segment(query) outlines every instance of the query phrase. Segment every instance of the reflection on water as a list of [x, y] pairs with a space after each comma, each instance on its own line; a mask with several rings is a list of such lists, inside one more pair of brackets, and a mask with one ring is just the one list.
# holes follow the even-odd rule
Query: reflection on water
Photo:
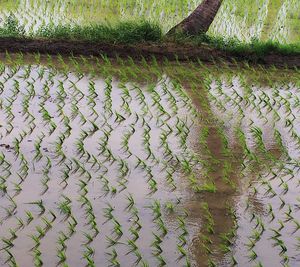
[[[1, 163], [1, 188], [3, 188], [1, 216], [1, 237], [9, 240], [13, 244], [0, 253], [3, 265], [13, 262], [23, 262], [28, 266], [39, 258], [48, 267], [61, 260], [73, 266], [91, 261], [100, 266], [102, 262], [118, 262], [123, 266], [131, 266], [135, 262], [139, 263], [146, 262], [151, 266], [164, 262], [169, 266], [189, 260], [183, 252], [188, 248], [188, 233], [189, 227], [184, 225], [190, 220], [185, 217], [180, 199], [188, 194], [183, 185], [187, 182], [186, 175], [192, 173], [199, 163], [193, 150], [189, 148], [190, 136], [197, 136], [193, 126], [197, 120], [196, 110], [182, 87], [163, 75], [156, 83], [143, 86], [130, 82], [122, 83], [111, 77], [104, 79], [73, 73], [61, 73], [53, 69], [33, 65], [10, 67], [4, 65], [1, 74], [1, 126], [0, 130], [2, 159]], [[170, 222], [167, 215], [170, 211], [173, 218]], [[65, 255], [57, 252], [62, 248]], [[24, 223], [19, 229], [19, 220]], [[183, 233], [179, 232], [178, 227], [182, 228]]]
[[[224, 124], [225, 133], [229, 139], [235, 139], [239, 136], [243, 138], [247, 154], [260, 167], [254, 173], [242, 172], [243, 176], [249, 181], [249, 187], [243, 190], [237, 210], [238, 218], [238, 225], [236, 243], [233, 250], [233, 254], [238, 263], [242, 266], [252, 266], [252, 260], [256, 264], [271, 264], [275, 266], [296, 266], [299, 262], [298, 241], [298, 223], [299, 217], [297, 205], [299, 178], [299, 114], [299, 99], [300, 88], [294, 84], [280, 84], [269, 87], [245, 84], [237, 78], [232, 80], [231, 85], [219, 80], [212, 83], [209, 91], [211, 107], [215, 114]], [[243, 165], [247, 168], [250, 163], [244, 162]], [[238, 133], [234, 134], [235, 129], [239, 129]], [[266, 161], [260, 157], [266, 157]]]
[[[212, 66], [202, 69], [195, 65], [174, 66], [170, 63], [160, 69], [153, 65], [143, 67], [131, 61], [124, 61], [121, 67], [114, 63], [83, 60], [83, 65], [73, 57], [69, 60], [77, 70], [68, 69], [67, 60], [48, 57], [45, 65], [33, 63], [30, 59], [22, 65], [0, 64], [0, 191], [1, 207], [0, 211], [1, 265], [7, 266], [16, 264], [53, 266], [57, 265], [120, 266], [230, 266], [234, 264], [245, 266], [265, 265], [272, 262], [274, 266], [287, 265], [296, 266], [299, 261], [298, 244], [299, 217], [298, 176], [299, 88], [294, 82], [265, 85], [253, 74], [242, 69], [237, 77], [237, 70], [220, 71]], [[56, 59], [65, 70], [55, 66]]]

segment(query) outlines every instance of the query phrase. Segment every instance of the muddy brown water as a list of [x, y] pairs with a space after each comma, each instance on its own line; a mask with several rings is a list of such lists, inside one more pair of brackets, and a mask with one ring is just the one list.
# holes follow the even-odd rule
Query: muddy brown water
[[[0, 235], [1, 239], [0, 262], [3, 267], [16, 263], [20, 266], [63, 266], [63, 261], [68, 266], [160, 266], [187, 266], [189, 262], [193, 266], [232, 266], [235, 260], [238, 266], [255, 266], [260, 263], [264, 266], [296, 266], [299, 262], [299, 232], [297, 228], [299, 217], [299, 170], [298, 159], [299, 109], [298, 100], [300, 88], [293, 84], [269, 87], [258, 84], [250, 90], [237, 76], [231, 76], [231, 84], [218, 81], [224, 79], [214, 72], [208, 87], [200, 83], [194, 88], [186, 82], [179, 83], [165, 73], [142, 84], [132, 79], [121, 83], [116, 76], [103, 78], [95, 73], [81, 75], [73, 71], [64, 72], [42, 65], [27, 65], [17, 67], [5, 64], [0, 77], [0, 144], [0, 194], [1, 203], [0, 216]], [[69, 217], [63, 213], [63, 204], [67, 202], [72, 211]], [[230, 245], [224, 248], [224, 235], [230, 233]], [[202, 188], [206, 184], [213, 184], [216, 193]], [[274, 136], [275, 129], [280, 133], [282, 144]], [[64, 245], [57, 242], [65, 236]], [[193, 191], [193, 185], [198, 186], [199, 192]], [[32, 214], [32, 221], [28, 222], [28, 213]], [[37, 236], [39, 242], [36, 247], [34, 240]], [[266, 104], [263, 100], [268, 98], [271, 104]], [[128, 198], [134, 199], [130, 207]], [[255, 132], [254, 126], [262, 132]], [[251, 99], [250, 105], [245, 99]], [[246, 146], [250, 152], [245, 152]]]

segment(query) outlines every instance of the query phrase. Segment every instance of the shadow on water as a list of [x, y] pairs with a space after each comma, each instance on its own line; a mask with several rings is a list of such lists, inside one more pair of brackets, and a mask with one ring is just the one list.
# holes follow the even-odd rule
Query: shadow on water
[[[131, 192], [143, 226], [137, 244], [141, 253], [151, 266], [155, 266], [158, 260], [165, 260], [168, 266], [184, 265], [183, 261], [175, 260], [180, 256], [177, 245], [186, 237], [178, 236], [178, 221], [186, 225], [189, 235], [186, 248], [191, 254], [192, 265], [201, 267], [210, 265], [229, 266], [233, 264], [233, 256], [238, 259], [239, 253], [234, 251], [242, 235], [240, 215], [243, 211], [245, 198], [249, 204], [247, 213], [263, 217], [266, 209], [264, 199], [250, 190], [260, 174], [268, 173], [281, 157], [281, 153], [274, 144], [267, 147], [267, 152], [255, 151], [256, 159], [249, 159], [235, 130], [241, 128], [242, 122], [236, 127], [221, 116], [235, 108], [230, 106], [221, 114], [216, 111], [208, 93], [208, 87], [212, 82], [211, 78], [232, 80], [236, 75], [245, 76], [248, 82], [262, 88], [267, 84], [290, 81], [289, 71], [283, 69], [280, 76], [274, 69], [266, 70], [268, 77], [262, 76], [260, 70], [238, 66], [234, 68], [225, 67], [220, 73], [220, 66], [206, 66], [202, 64], [182, 64], [171, 62], [137, 62], [119, 59], [112, 61], [106, 59], [67, 58], [20, 54], [16, 55], [3, 55], [4, 68], [2, 77], [8, 89], [3, 93], [3, 105], [9, 113], [9, 101], [16, 101], [13, 107], [15, 117], [1, 113], [6, 129], [10, 129], [9, 121], [15, 128], [10, 132], [0, 128], [5, 145], [0, 147], [10, 165], [10, 171], [15, 175], [7, 174], [10, 182], [7, 190], [11, 198], [5, 199], [4, 206], [10, 207], [10, 201], [17, 204], [17, 215], [23, 217], [26, 208], [36, 215], [38, 208], [29, 208], [28, 203], [43, 197], [47, 211], [54, 210], [59, 218], [41, 245], [45, 263], [50, 263], [56, 255], [56, 243], [59, 233], [66, 230], [66, 224], [61, 213], [57, 212], [57, 200], [67, 195], [74, 203], [73, 209], [79, 225], [75, 234], [69, 240], [67, 253], [76, 255], [68, 260], [71, 265], [83, 264], [83, 232], [88, 236], [91, 230], [87, 221], [86, 210], [78, 200], [79, 191], [91, 202], [103, 235], [95, 238], [91, 243], [96, 252], [95, 260], [97, 264], [108, 262], [106, 258], [114, 253], [107, 245], [107, 237], [121, 224], [125, 233], [115, 245], [124, 266], [130, 266], [138, 254], [129, 254], [126, 245], [134, 224], [124, 201]], [[28, 129], [27, 121], [23, 117], [19, 104], [25, 102], [29, 84], [35, 83], [37, 94], [29, 98], [37, 103], [32, 103], [30, 111], [36, 118], [37, 130], [25, 137], [21, 149], [29, 162], [36, 162], [29, 166], [30, 175], [24, 183], [21, 191], [16, 195], [13, 185], [19, 183], [17, 174], [25, 159], [16, 161], [13, 153], [15, 137], [19, 137], [22, 129]], [[32, 243], [28, 238], [41, 224], [40, 217], [36, 216], [33, 223], [19, 233], [13, 252], [19, 260], [23, 257], [29, 265], [33, 258], [27, 256], [27, 249]], [[52, 177], [49, 183], [50, 190], [41, 194], [40, 175], [45, 172], [45, 158], [53, 159], [52, 173], [59, 173], [59, 177]], [[66, 162], [62, 166], [56, 154], [62, 131], [66, 132], [66, 128], [73, 131], [64, 143]], [[52, 120], [59, 129], [45, 139], [41, 134], [45, 130], [44, 119]], [[108, 203], [114, 208], [114, 221], [106, 224], [102, 214]], [[78, 105], [82, 117], [88, 118], [84, 124], [80, 121], [67, 121], [74, 113], [74, 102]], [[106, 144], [109, 148], [104, 155], [99, 155], [95, 143], [105, 140], [104, 135], [108, 135]], [[5, 233], [17, 223], [13, 213], [0, 228]], [[14, 81], [26, 76], [26, 69], [31, 63], [33, 67], [30, 83]], [[126, 155], [120, 142], [129, 137], [128, 133], [134, 134], [127, 145], [133, 155]], [[43, 149], [44, 159], [39, 163], [34, 161], [34, 153], [40, 144]], [[148, 148], [154, 152], [142, 162], [143, 168], [134, 168], [138, 159], [142, 159]], [[181, 203], [171, 216], [163, 208], [177, 201]], [[168, 228], [167, 238], [156, 235], [163, 227], [155, 224], [165, 222]], [[106, 104], [115, 111], [108, 114], [102, 101], [110, 89], [112, 94]], [[192, 174], [183, 171], [181, 159], [191, 161]], [[95, 171], [96, 161], [91, 165], [90, 158], [98, 154], [100, 160], [99, 170]], [[157, 107], [172, 114], [162, 124], [159, 120], [167, 113], [158, 113]], [[165, 176], [169, 177], [174, 174], [175, 189], [166, 184]], [[38, 75], [42, 73], [45, 67], [50, 82], [39, 80]], [[59, 116], [41, 116], [42, 107]], [[79, 156], [76, 151], [82, 145], [79, 138], [84, 138], [84, 152]], [[155, 208], [163, 210], [157, 213], [161, 220], [153, 219]], [[7, 77], [13, 72], [18, 73], [13, 80], [7, 82]], [[252, 222], [246, 221], [242, 228], [252, 229]], [[261, 128], [269, 135], [270, 126], [266, 124]], [[46, 91], [49, 84], [60, 91]], [[130, 112], [123, 107], [131, 100]], [[27, 66], [14, 70], [15, 63]], [[61, 181], [64, 176], [69, 179], [67, 185]], [[94, 106], [89, 104], [93, 97], [97, 100]], [[171, 132], [180, 127], [184, 129], [175, 134]], [[76, 170], [69, 174], [68, 165]], [[240, 106], [248, 117], [246, 106]], [[67, 86], [63, 87], [61, 81], [65, 81]], [[177, 110], [170, 108], [172, 102]], [[102, 116], [96, 117], [95, 110]], [[63, 112], [58, 110], [64, 104]], [[162, 146], [162, 139], [168, 146]], [[159, 190], [152, 192], [151, 187]], [[180, 134], [184, 135], [179, 141]]]

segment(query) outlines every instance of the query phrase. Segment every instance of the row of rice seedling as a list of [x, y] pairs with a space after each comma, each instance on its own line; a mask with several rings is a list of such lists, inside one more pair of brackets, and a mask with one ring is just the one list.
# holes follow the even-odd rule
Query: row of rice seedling
[[31, 56], [6, 54], [0, 66], [0, 174], [0, 189], [1, 207], [0, 211], [1, 265], [70, 266], [185, 266], [254, 265], [267, 266], [271, 258], [275, 265], [295, 265], [297, 261], [299, 220], [297, 210], [299, 139], [299, 70], [289, 70], [263, 69], [245, 65], [232, 68], [224, 65], [221, 75], [218, 66], [206, 66], [202, 62], [192, 63], [145, 61], [135, 62], [131, 59], [86, 58], [42, 56], [38, 54]]
[[299, 104], [299, 86], [293, 83], [279, 83], [271, 87], [267, 85], [260, 87], [250, 83], [241, 77], [236, 77], [236, 79], [227, 81], [220, 79], [212, 82], [209, 91], [212, 107], [215, 113], [224, 124], [226, 134], [233, 144], [237, 135], [241, 138], [243, 153], [243, 169], [241, 173], [245, 186], [240, 197], [242, 206], [238, 212], [238, 222], [242, 227], [237, 228], [237, 238], [243, 246], [239, 246], [230, 251], [237, 263], [246, 266], [252, 261], [254, 265], [263, 266], [270, 264], [286, 266], [296, 266], [299, 261], [298, 256], [299, 252], [298, 241], [299, 243], [298, 226], [299, 217], [297, 213], [297, 190], [299, 182], [299, 150], [298, 146], [299, 124], [298, 120]]
[[[131, 265], [171, 265], [177, 262], [188, 263], [186, 217], [182, 217], [183, 210], [180, 199], [174, 192], [178, 186], [178, 179], [193, 170], [198, 161], [188, 143], [198, 113], [181, 85], [164, 76], [152, 83], [145, 85], [117, 80], [109, 75], [104, 79], [98, 77], [96, 68], [93, 74], [84, 74], [83, 67], [93, 67], [87, 59], [69, 58], [78, 72], [70, 72], [66, 67], [68, 63], [61, 57], [57, 58], [64, 70], [57, 70], [51, 56], [47, 56], [48, 66], [39, 65], [40, 55], [35, 55], [36, 63], [23, 65], [23, 57], [20, 53], [14, 60], [7, 53], [7, 60], [16, 63], [12, 65], [1, 64], [1, 152], [1, 199], [3, 203], [1, 211], [1, 263], [5, 265], [33, 264], [37, 266], [56, 264], [63, 266], [76, 265], [98, 266], [105, 262], [108, 266]], [[169, 212], [181, 220], [179, 227], [184, 231], [178, 244], [177, 228], [167, 218]]]

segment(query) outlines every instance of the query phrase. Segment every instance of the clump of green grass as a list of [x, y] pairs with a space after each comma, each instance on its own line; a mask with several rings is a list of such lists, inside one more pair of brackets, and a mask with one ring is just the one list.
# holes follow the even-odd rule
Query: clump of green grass
[[11, 14], [6, 18], [2, 27], [0, 27], [0, 36], [3, 37], [18, 37], [23, 36], [25, 35], [25, 31], [23, 26], [20, 25], [17, 19], [13, 13], [9, 13]]
[[228, 39], [220, 37], [216, 38], [217, 37], [207, 37], [208, 43], [217, 48], [231, 52], [239, 54], [252, 54], [254, 53], [259, 56], [262, 56], [272, 52], [277, 53], [288, 55], [289, 54], [300, 54], [300, 44], [282, 44], [276, 41], [269, 40], [267, 41], [261, 41], [257, 39], [254, 39], [249, 43], [242, 42], [236, 39]]
[[99, 41], [113, 43], [137, 43], [151, 41], [160, 41], [162, 37], [162, 31], [159, 25], [151, 23], [147, 21], [128, 21], [124, 22], [120, 22], [114, 25], [108, 24], [103, 24], [82, 26], [77, 24], [73, 25], [61, 25], [55, 26], [51, 24], [42, 27], [34, 34], [38, 37], [42, 37], [54, 39], [81, 40], [96, 42]]
[[184, 44], [201, 45], [205, 44], [210, 46], [210, 47], [240, 55], [250, 54], [253, 55], [262, 56], [273, 52], [282, 54], [287, 55], [300, 53], [300, 43], [287, 44], [283, 44], [273, 40], [263, 41], [255, 38], [250, 41], [252, 42], [243, 42], [235, 38], [229, 38], [221, 36], [212, 36], [205, 34], [201, 34], [197, 36], [189, 36], [181, 34], [176, 35], [169, 38], [177, 43]]

